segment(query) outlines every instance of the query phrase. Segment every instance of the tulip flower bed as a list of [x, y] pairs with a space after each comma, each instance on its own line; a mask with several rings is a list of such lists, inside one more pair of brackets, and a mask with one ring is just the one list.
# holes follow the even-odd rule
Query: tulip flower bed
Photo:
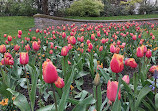
[[158, 76], [158, 35], [154, 35], [152, 32], [158, 30], [158, 23], [141, 22], [143, 23], [131, 22], [133, 23], [121, 23], [99, 24], [84, 24], [80, 26], [76, 26], [75, 24], [69, 25], [64, 25], [55, 27], [53, 26], [43, 30], [36, 29], [35, 31], [29, 30], [27, 37], [23, 37], [22, 30], [17, 31], [18, 37], [13, 37], [10, 35], [4, 34], [4, 43], [0, 45], [0, 101], [0, 109], [4, 111], [19, 111], [17, 110], [26, 111], [94, 111], [104, 111], [108, 110], [117, 111], [125, 110], [129, 111], [144, 110], [153, 111], [158, 110], [158, 84], [157, 80]]

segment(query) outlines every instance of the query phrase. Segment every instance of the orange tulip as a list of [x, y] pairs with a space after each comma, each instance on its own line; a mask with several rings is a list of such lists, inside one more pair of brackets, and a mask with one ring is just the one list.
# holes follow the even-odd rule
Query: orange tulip
[[[107, 98], [112, 102], [114, 102], [116, 98], [118, 86], [118, 82], [116, 81], [111, 81], [109, 80], [107, 84]], [[119, 101], [121, 98], [121, 92], [119, 89], [118, 97]]]
[[114, 54], [110, 63], [110, 65], [112, 72], [118, 73], [122, 71], [124, 67], [123, 61], [124, 57], [123, 56], [118, 54]]
[[58, 77], [57, 81], [54, 82], [55, 86], [59, 88], [63, 88], [65, 84], [62, 78]]
[[43, 71], [43, 77], [45, 82], [48, 83], [54, 83], [58, 78], [58, 74], [56, 68], [50, 60], [51, 59], [47, 59], [42, 65]]
[[129, 58], [125, 60], [125, 65], [128, 66], [133, 67], [131, 68], [136, 68], [137, 67], [137, 63], [136, 63], [134, 58]]
[[5, 53], [6, 51], [6, 47], [3, 43], [1, 46], [0, 44], [0, 53]]
[[20, 64], [24, 65], [28, 64], [29, 60], [29, 57], [28, 52], [20, 52]]

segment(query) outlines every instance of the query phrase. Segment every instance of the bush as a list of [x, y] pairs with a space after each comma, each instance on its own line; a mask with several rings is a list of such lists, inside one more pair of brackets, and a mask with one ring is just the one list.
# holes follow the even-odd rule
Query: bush
[[117, 5], [108, 3], [108, 5], [107, 3], [104, 7], [104, 13], [103, 11], [102, 16], [114, 16], [127, 15], [129, 14], [129, 9], [121, 5]]
[[93, 0], [78, 0], [80, 1], [76, 1], [70, 6], [71, 7], [66, 9], [66, 14], [69, 16], [100, 16], [100, 13], [103, 9], [103, 4], [101, 2]]
[[144, 3], [140, 4], [140, 6], [138, 10], [139, 12], [139, 14], [145, 14], [143, 13], [150, 14], [152, 13], [152, 11], [156, 10], [156, 7], [152, 6], [154, 5], [148, 4], [142, 4]]
[[4, 14], [2, 15], [18, 16], [19, 15], [28, 16], [35, 15], [33, 14], [37, 13], [37, 9], [33, 6], [33, 1], [31, 0], [26, 1], [28, 0], [24, 0], [23, 2], [9, 1], [4, 4], [6, 5], [3, 5], [3, 9], [0, 11]]

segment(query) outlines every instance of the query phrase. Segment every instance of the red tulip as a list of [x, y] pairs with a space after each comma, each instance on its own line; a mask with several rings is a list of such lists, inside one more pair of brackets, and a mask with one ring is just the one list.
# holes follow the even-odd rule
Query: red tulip
[[132, 38], [134, 40], [136, 40], [137, 36], [135, 35], [133, 35]]
[[22, 31], [20, 30], [18, 30], [18, 34], [21, 35], [22, 35]]
[[112, 44], [110, 47], [110, 51], [111, 53], [115, 53], [115, 46]]
[[20, 52], [20, 64], [24, 65], [28, 64], [29, 60], [29, 57], [28, 52]]
[[10, 36], [8, 36], [8, 40], [9, 42], [12, 41], [12, 37]]
[[66, 33], [64, 31], [62, 34], [62, 38], [66, 38]]
[[99, 49], [99, 51], [102, 51], [103, 50], [103, 46], [100, 46]]
[[58, 88], [63, 88], [65, 84], [62, 78], [58, 77], [57, 81], [54, 82], [55, 86]]
[[14, 48], [15, 51], [18, 51], [20, 47], [21, 46], [15, 45]]
[[61, 56], [67, 56], [69, 50], [67, 46], [64, 46], [61, 51]]
[[129, 58], [125, 60], [125, 65], [128, 66], [133, 67], [131, 68], [136, 68], [137, 67], [137, 63], [136, 63], [134, 58]]
[[[109, 80], [107, 84], [107, 98], [112, 102], [114, 102], [116, 98], [118, 86], [118, 82], [116, 81], [111, 81]], [[121, 98], [121, 90], [119, 90], [118, 97], [119, 101]]]
[[144, 55], [144, 49], [143, 51], [142, 47], [138, 47], [137, 50], [136, 55], [137, 53], [137, 57], [143, 57]]
[[128, 75], [124, 75], [122, 79], [124, 81], [128, 84], [129, 84], [130, 80]]
[[152, 54], [151, 50], [148, 50], [146, 53], [146, 57], [149, 58], [153, 55]]
[[41, 46], [37, 43], [39, 42], [34, 41], [32, 44], [33, 49], [36, 51], [38, 51], [40, 47]]
[[123, 56], [118, 54], [114, 54], [110, 63], [110, 65], [112, 72], [118, 73], [122, 71], [124, 67], [123, 61], [124, 57]]
[[91, 34], [91, 39], [94, 40], [95, 39], [95, 35], [93, 34]]
[[93, 45], [90, 43], [89, 42], [88, 47], [90, 50], [93, 49]]
[[156, 69], [158, 72], [158, 65], [156, 65], [152, 66], [149, 70], [151, 73], [155, 73], [154, 72]]
[[72, 35], [69, 39], [69, 41], [73, 46], [76, 42], [76, 38], [73, 36]]
[[6, 47], [3, 43], [1, 46], [0, 44], [0, 53], [5, 53], [6, 51]]
[[54, 83], [58, 78], [58, 74], [56, 68], [50, 60], [51, 59], [47, 59], [42, 65], [43, 71], [43, 77], [45, 82], [48, 83]]
[[30, 49], [30, 47], [28, 43], [25, 47], [26, 51], [29, 51]]
[[53, 54], [53, 50], [51, 50], [50, 49], [49, 54]]

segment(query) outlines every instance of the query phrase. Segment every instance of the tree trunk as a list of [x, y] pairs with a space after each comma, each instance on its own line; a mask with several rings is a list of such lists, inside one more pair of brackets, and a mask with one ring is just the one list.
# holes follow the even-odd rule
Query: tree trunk
[[44, 14], [48, 15], [49, 14], [48, 11], [48, 0], [42, 0], [42, 10]]

